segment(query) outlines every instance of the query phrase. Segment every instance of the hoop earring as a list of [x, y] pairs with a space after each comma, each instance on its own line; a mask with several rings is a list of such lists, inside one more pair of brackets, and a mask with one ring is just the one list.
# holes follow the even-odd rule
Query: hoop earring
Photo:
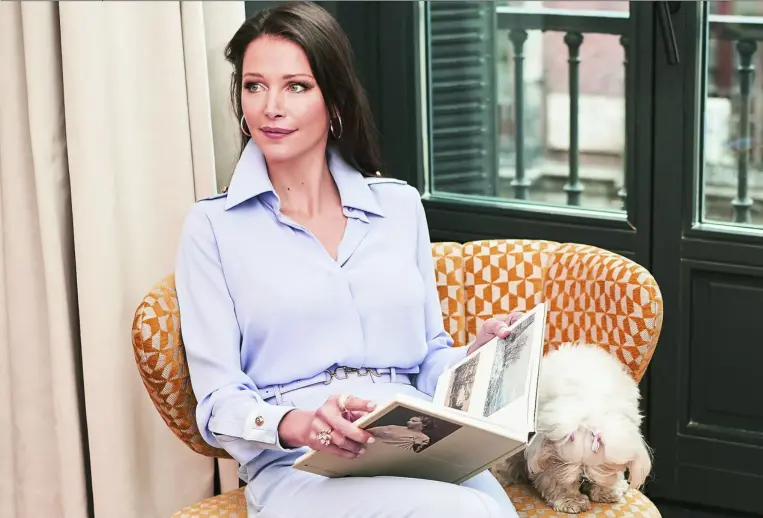
[[339, 129], [339, 135], [337, 135], [335, 129], [334, 130], [333, 120], [330, 121], [330, 130], [335, 139], [340, 139], [343, 133], [343, 127], [342, 120], [340, 115], [337, 115], [337, 119], [339, 124], [340, 131]]
[[240, 122], [240, 128], [243, 134], [251, 138], [251, 134], [246, 131], [244, 127], [245, 121], [245, 119], [243, 115], [242, 116]]

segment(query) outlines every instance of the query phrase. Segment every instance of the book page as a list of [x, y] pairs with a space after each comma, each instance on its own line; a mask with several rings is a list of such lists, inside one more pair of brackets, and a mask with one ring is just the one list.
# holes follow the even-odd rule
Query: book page
[[474, 417], [492, 420], [521, 434], [525, 434], [529, 427], [534, 429], [534, 417], [531, 421], [527, 416], [534, 415], [537, 387], [537, 374], [545, 336], [546, 304], [542, 303], [526, 313], [510, 327], [510, 335], [505, 339], [495, 338], [470, 355], [440, 376], [434, 398], [436, 404], [465, 412]]
[[543, 349], [545, 334], [545, 322], [546, 304], [540, 304], [528, 313], [526, 318], [513, 327], [507, 339], [498, 339], [498, 351], [491, 375], [485, 411], [485, 418], [524, 433], [534, 432], [534, 411], [537, 398], [537, 378]]
[[493, 424], [474, 419], [462, 412], [441, 407], [430, 402], [400, 396], [395, 401], [357, 421], [359, 425], [374, 435], [378, 439], [372, 444], [366, 445], [366, 453], [355, 459], [345, 459], [323, 452], [310, 452], [297, 459], [294, 468], [331, 477], [354, 476], [399, 476], [421, 478], [459, 483], [485, 470], [497, 460], [526, 447], [525, 441], [507, 436], [502, 428]]
[[435, 404], [448, 408], [461, 411], [475, 417], [484, 417], [483, 413], [488, 382], [495, 352], [495, 339], [462, 360], [439, 377], [433, 400]]
[[538, 387], [546, 337], [546, 327], [548, 315], [549, 304], [545, 301], [543, 311], [541, 314], [542, 320], [537, 326], [538, 336], [537, 341], [533, 349], [533, 355], [531, 359], [531, 370], [529, 374], [529, 380], [527, 416], [528, 433], [533, 433], [537, 431], [537, 423]]

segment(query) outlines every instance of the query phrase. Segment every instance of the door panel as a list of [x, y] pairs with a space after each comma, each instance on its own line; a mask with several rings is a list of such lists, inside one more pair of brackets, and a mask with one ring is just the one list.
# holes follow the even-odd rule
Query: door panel
[[751, 347], [750, 339], [744, 339], [744, 335], [763, 336], [763, 321], [760, 317], [760, 310], [763, 306], [763, 270], [695, 261], [684, 260], [682, 276], [684, 298], [689, 301], [693, 310], [689, 313], [687, 335], [691, 338], [685, 363], [691, 375], [688, 380], [686, 428], [703, 437], [720, 438], [735, 441], [749, 441], [763, 446], [763, 391], [754, 390], [755, 369], [763, 363], [763, 348]]
[[763, 236], [757, 202], [753, 202], [758, 177], [762, 172], [756, 135], [762, 127], [760, 84], [750, 72], [751, 63], [761, 63], [754, 39], [763, 36], [763, 18], [746, 17], [739, 2], [724, 2], [726, 14], [718, 13], [719, 3], [681, 2], [678, 12], [672, 15], [681, 62], [671, 65], [659, 42], [655, 53], [654, 190], [652, 268], [665, 298], [665, 318], [660, 343], [652, 361], [650, 395], [650, 441], [655, 450], [655, 473], [648, 490], [652, 496], [758, 514], [763, 513], [763, 502], [759, 494], [763, 486], [763, 393], [755, 379], [763, 362], [763, 350], [758, 343], [763, 332]]

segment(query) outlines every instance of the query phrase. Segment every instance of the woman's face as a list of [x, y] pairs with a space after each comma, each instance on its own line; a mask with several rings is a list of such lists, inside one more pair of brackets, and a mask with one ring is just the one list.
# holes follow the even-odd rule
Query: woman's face
[[291, 160], [316, 149], [325, 150], [329, 124], [329, 119], [323, 96], [314, 78], [305, 53], [298, 45], [287, 40], [267, 35], [252, 41], [246, 50], [243, 61], [241, 102], [248, 131], [257, 145], [270, 163]]
[[424, 428], [424, 424], [420, 417], [414, 417], [410, 418], [407, 423], [408, 428], [413, 429], [422, 429]]

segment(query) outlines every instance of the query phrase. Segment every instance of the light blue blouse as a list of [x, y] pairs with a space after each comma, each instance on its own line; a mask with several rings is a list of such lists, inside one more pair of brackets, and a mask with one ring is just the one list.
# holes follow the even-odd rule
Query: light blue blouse
[[247, 464], [265, 450], [282, 450], [276, 430], [283, 415], [294, 407], [265, 402], [257, 389], [313, 377], [334, 366], [377, 368], [393, 367], [415, 374], [415, 387], [432, 396], [437, 378], [444, 370], [466, 356], [466, 347], [452, 348], [452, 337], [444, 330], [425, 215], [418, 190], [397, 179], [365, 177], [348, 165], [334, 148], [328, 151], [329, 167], [339, 191], [347, 223], [336, 262], [308, 230], [282, 214], [260, 150], [250, 141], [239, 160], [227, 193], [198, 201], [190, 208], [182, 230], [175, 272], [182, 333], [193, 389], [197, 399], [197, 421], [200, 432], [209, 444], [227, 449], [241, 464]]

